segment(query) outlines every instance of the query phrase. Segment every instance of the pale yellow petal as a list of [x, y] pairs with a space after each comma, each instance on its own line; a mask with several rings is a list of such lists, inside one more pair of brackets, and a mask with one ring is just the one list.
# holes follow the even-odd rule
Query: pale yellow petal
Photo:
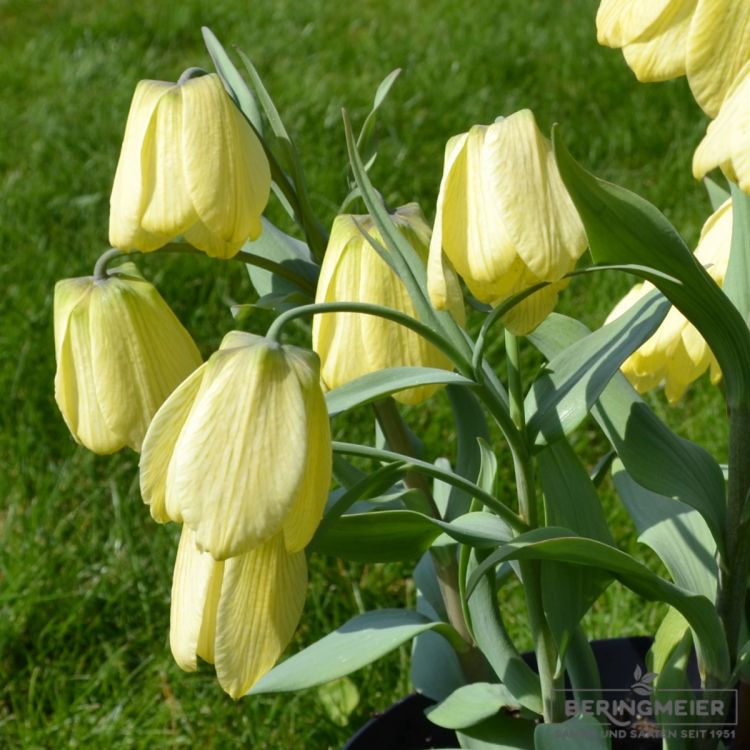
[[293, 636], [303, 610], [307, 581], [306, 559], [303, 552], [288, 554], [281, 534], [249, 552], [226, 561], [216, 625], [215, 660], [217, 676], [222, 688], [237, 700], [248, 691], [254, 683], [274, 666]]
[[104, 418], [112, 431], [123, 436], [127, 444], [138, 451], [151, 419], [173, 389], [200, 364], [201, 358], [195, 343], [155, 288], [148, 282], [131, 277], [121, 278], [113, 276], [95, 283], [90, 302], [91, 349], [96, 371], [96, 393]]
[[750, 104], [750, 63], [748, 63], [738, 75], [733, 87], [728, 93], [715, 120], [709, 124], [706, 134], [696, 150], [693, 159], [693, 173], [696, 178], [701, 179], [707, 172], [719, 166], [728, 178], [738, 183], [744, 192], [750, 192]]
[[623, 47], [623, 54], [628, 65], [642, 82], [652, 82], [669, 80], [685, 74], [686, 70], [687, 40], [697, 0], [690, 0], [689, 2], [673, 3], [645, 33]]
[[[171, 594], [170, 625], [170, 646], [176, 662], [184, 671], [196, 671], [200, 639], [211, 641], [215, 640], [215, 622], [218, 603], [217, 592], [220, 591], [225, 563], [215, 561], [209, 554], [200, 552], [196, 546], [194, 533], [187, 527], [183, 526], [175, 563]], [[206, 659], [205, 649], [200, 655]]]
[[729, 199], [710, 216], [704, 224], [698, 246], [695, 252], [696, 257], [719, 286], [723, 284], [729, 260], [731, 245], [733, 213], [731, 199]]
[[488, 128], [485, 141], [484, 182], [496, 214], [502, 215], [502, 225], [517, 254], [535, 277], [543, 281], [558, 281], [574, 267], [576, 261], [586, 249], [587, 243], [582, 224], [559, 174], [549, 141], [540, 133], [531, 110], [521, 110]]
[[535, 292], [517, 305], [508, 313], [503, 316], [503, 323], [510, 332], [518, 336], [526, 335], [535, 329], [553, 310], [556, 305], [560, 292], [569, 285], [569, 280], [563, 280], [549, 285]]
[[449, 290], [443, 251], [443, 209], [445, 186], [457, 157], [464, 147], [468, 133], [450, 138], [445, 148], [444, 169], [436, 206], [436, 216], [430, 241], [427, 269], [427, 279], [428, 291], [432, 305], [438, 310], [446, 309], [450, 294], [455, 294], [455, 290]]
[[167, 479], [167, 508], [176, 503], [186, 523], [195, 530], [198, 544], [219, 560], [242, 554], [279, 531], [302, 479], [307, 449], [304, 402], [298, 381], [280, 347], [266, 342], [258, 345], [216, 352], [209, 361], [203, 386], [176, 444]]
[[149, 505], [152, 517], [161, 524], [170, 521], [183, 522], [178, 508], [166, 508], [166, 485], [169, 466], [178, 437], [188, 417], [193, 404], [202, 384], [206, 366], [202, 365], [181, 383], [158, 410], [151, 422], [144, 438], [139, 462], [141, 495], [145, 503]]
[[142, 228], [141, 223], [150, 195], [154, 152], [154, 115], [161, 98], [172, 88], [172, 84], [158, 81], [142, 81], [137, 85], [131, 105], [110, 199], [110, 214], [109, 239], [112, 246], [125, 250], [154, 250], [169, 240], [160, 230], [152, 234]]
[[305, 548], [312, 538], [321, 520], [328, 496], [332, 473], [332, 453], [330, 425], [325, 401], [319, 382], [319, 364], [315, 355], [292, 347], [286, 347], [290, 363], [297, 373], [305, 401], [308, 452], [306, 456], [304, 475], [283, 526], [284, 541], [287, 551], [296, 552]]
[[[99, 363], [92, 354], [92, 317], [90, 313], [90, 294], [84, 302], [79, 304], [72, 310], [69, 318], [68, 331], [61, 351], [59, 368], [68, 380], [60, 389], [66, 393], [65, 398], [68, 408], [64, 417], [76, 441], [96, 453], [104, 455], [117, 451], [126, 445], [127, 437], [112, 431], [105, 418], [97, 396], [97, 387], [99, 380]], [[74, 403], [76, 408], [70, 408]]]
[[257, 239], [261, 230], [260, 218], [268, 200], [271, 183], [270, 168], [262, 146], [252, 129], [226, 93], [218, 76], [212, 74], [187, 81], [180, 87], [183, 106], [182, 148], [184, 160], [183, 165], [187, 189], [198, 217], [213, 240], [199, 247], [210, 255], [221, 257], [232, 257], [247, 239]]
[[675, 13], [686, 7], [694, 6], [697, 0], [602, 0], [596, 15], [597, 38], [600, 44], [617, 48], [631, 43], [644, 36], [651, 34], [653, 28], [663, 22], [664, 17]]
[[153, 118], [153, 142], [151, 158], [148, 162], [148, 170], [143, 169], [145, 208], [141, 223], [145, 231], [173, 238], [181, 234], [198, 219], [187, 189], [183, 172], [185, 157], [183, 152], [181, 135], [184, 117], [180, 87], [175, 85], [161, 97]]
[[55, 398], [59, 408], [70, 430], [74, 432], [77, 424], [78, 394], [75, 370], [69, 343], [69, 327], [71, 314], [78, 304], [86, 304], [93, 284], [93, 277], [82, 277], [58, 281], [55, 286], [54, 295], [54, 329], [56, 360], [55, 389]]
[[718, 114], [728, 90], [740, 71], [750, 58], [750, 3], [745, 0], [698, 0], [687, 39], [687, 76], [690, 87], [697, 102], [709, 116], [714, 117]]

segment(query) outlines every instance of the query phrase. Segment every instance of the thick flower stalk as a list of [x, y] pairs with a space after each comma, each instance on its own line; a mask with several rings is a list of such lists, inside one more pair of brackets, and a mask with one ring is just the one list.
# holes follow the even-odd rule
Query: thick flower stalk
[[[416, 333], [396, 323], [376, 316], [356, 313], [327, 313], [313, 316], [313, 349], [320, 355], [322, 381], [331, 389], [369, 373], [396, 367], [415, 366], [453, 369], [448, 358]], [[362, 302], [387, 307], [417, 318], [414, 305], [405, 286], [393, 270], [371, 245], [363, 231], [381, 245], [385, 244], [369, 216], [340, 215], [335, 219], [321, 270], [316, 296], [316, 303], [335, 302]], [[411, 203], [396, 210], [392, 217], [394, 224], [426, 264], [431, 231], [417, 204]], [[456, 276], [449, 271], [448, 282], [450, 289], [447, 305], [455, 319], [462, 324], [464, 320], [463, 300]], [[440, 386], [425, 386], [403, 390], [393, 396], [402, 403], [416, 404], [433, 394]]]
[[140, 464], [141, 492], [155, 519], [161, 522], [170, 520], [183, 523], [194, 532], [197, 546], [219, 560], [243, 555], [281, 533], [288, 553], [299, 552], [308, 544], [321, 518], [331, 478], [332, 452], [329, 422], [319, 379], [319, 364], [316, 354], [293, 346], [283, 346], [262, 337], [235, 331], [226, 335], [219, 350], [177, 388], [154, 417], [144, 441]]
[[693, 160], [693, 171], [696, 179], [702, 179], [710, 170], [719, 167], [729, 179], [737, 183], [745, 193], [750, 193], [750, 61], [735, 79], [733, 86], [728, 90], [726, 98], [715, 120], [709, 124], [706, 134], [696, 150]]
[[[673, 404], [682, 397], [689, 386], [710, 368], [712, 382], [717, 383], [721, 377], [718, 363], [702, 336], [680, 311], [672, 307], [655, 333], [623, 363], [622, 370], [637, 390], [642, 394], [663, 384], [668, 401]], [[731, 201], [727, 201], [705, 222], [695, 254], [717, 284], [723, 285], [729, 258], [732, 228], [732, 210]], [[654, 288], [648, 281], [634, 286], [611, 312], [606, 322], [616, 319]]]
[[514, 307], [503, 319], [507, 328], [518, 336], [530, 332], [553, 310], [560, 292], [569, 283], [564, 278], [585, 250], [588, 243], [581, 222], [559, 174], [549, 141], [540, 133], [531, 110], [522, 110], [489, 126], [476, 125], [467, 133], [452, 138], [446, 146], [444, 169], [437, 206], [437, 213], [430, 248], [428, 283], [431, 300], [438, 309], [446, 305], [445, 255], [479, 301], [495, 305], [542, 282], [550, 283]]
[[307, 584], [307, 569], [304, 551], [287, 552], [283, 533], [278, 533], [251, 551], [224, 561], [216, 561], [209, 553], [200, 551], [196, 544], [194, 531], [183, 525], [174, 571], [171, 602], [170, 643], [174, 658], [182, 669], [194, 672], [197, 668], [197, 656], [215, 665], [218, 680], [223, 689], [237, 700], [261, 677], [272, 668], [291, 639], [301, 616]]
[[233, 256], [248, 239], [256, 239], [261, 231], [260, 217], [267, 203], [271, 184], [270, 168], [260, 140], [225, 91], [218, 76], [214, 74], [191, 78], [187, 74], [177, 83], [146, 80], [139, 82], [132, 101], [110, 201], [110, 244], [122, 250], [153, 251], [179, 237], [211, 256], [226, 258]]
[[155, 288], [141, 277], [132, 264], [125, 264], [109, 272], [107, 278], [84, 277], [61, 280], [55, 285], [54, 304], [54, 322], [57, 368], [55, 379], [55, 398], [67, 425], [76, 441], [98, 454], [108, 454], [127, 446], [139, 451], [152, 417], [168, 396], [201, 362], [201, 357], [193, 340]]
[[750, 4], [742, 0], [602, 0], [596, 18], [599, 43], [621, 49], [629, 66], [641, 81], [660, 81], [686, 75], [695, 100], [709, 116], [715, 117], [736, 77], [750, 57]]

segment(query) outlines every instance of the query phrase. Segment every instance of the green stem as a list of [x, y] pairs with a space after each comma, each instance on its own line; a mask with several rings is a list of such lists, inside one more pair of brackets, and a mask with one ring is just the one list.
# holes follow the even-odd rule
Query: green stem
[[406, 314], [396, 310], [368, 303], [350, 302], [327, 302], [300, 306], [287, 311], [278, 316], [271, 325], [266, 333], [266, 337], [274, 341], [279, 341], [284, 326], [294, 319], [317, 314], [338, 313], [344, 312], [365, 314], [378, 316], [397, 323], [417, 333], [431, 343], [456, 364], [459, 370], [468, 371], [465, 358], [440, 334], [427, 325]]
[[[311, 280], [272, 260], [241, 250], [228, 260], [237, 260], [269, 271], [290, 281], [312, 297], [315, 297], [316, 285]], [[98, 281], [107, 277], [106, 270], [109, 262], [120, 256], [137, 254], [148, 254], [136, 250], [128, 252], [113, 248], [102, 254], [95, 265], [94, 276]], [[186, 243], [173, 242], [165, 245], [152, 252], [157, 253], [177, 253], [199, 255], [207, 255], [202, 251]]]
[[[267, 258], [245, 251], [241, 250], [227, 260], [235, 260], [264, 269], [284, 278], [293, 283], [313, 298], [317, 288], [314, 282], [281, 264]], [[179, 253], [201, 255], [206, 254], [186, 243], [177, 243], [173, 242], [163, 246], [154, 252], [163, 253]]]
[[441, 469], [433, 464], [395, 452], [345, 442], [333, 441], [333, 452], [342, 454], [358, 456], [380, 461], [392, 462], [397, 461], [426, 475], [437, 478], [468, 493], [505, 520], [519, 534], [529, 530], [528, 526], [517, 516], [515, 512], [492, 495], [470, 481], [459, 475], [449, 471]]
[[102, 281], [106, 279], [108, 274], [107, 273], [108, 264], [116, 258], [127, 254], [116, 248], [110, 248], [101, 255], [97, 261], [94, 268], [93, 274], [95, 281]]
[[[450, 623], [471, 648], [457, 653], [466, 677], [470, 682], [486, 678], [484, 662], [473, 643], [473, 639], [465, 616], [459, 589], [458, 568], [454, 554], [449, 548], [433, 547], [430, 551], [435, 568], [438, 583]], [[396, 451], [408, 456], [412, 455], [413, 449], [406, 425], [393, 399], [388, 398], [373, 404], [378, 422], [390, 447]], [[434, 518], [441, 519], [439, 511], [432, 494], [431, 488], [424, 475], [414, 471], [408, 471], [404, 477], [404, 482], [408, 487], [420, 490], [427, 508], [415, 508]]]
[[750, 406], [730, 407], [729, 454], [729, 469], [727, 495], [727, 508], [725, 528], [725, 557], [720, 568], [721, 584], [719, 588], [718, 609], [723, 622], [728, 644], [731, 664], [736, 660], [741, 619], [746, 600], [748, 575], [750, 568], [750, 525], [745, 508], [750, 488]]
[[[525, 593], [530, 627], [534, 644], [542, 692], [544, 721], [551, 724], [563, 719], [563, 674], [555, 678], [557, 663], [557, 651], [545, 617], [542, 600], [541, 565], [540, 561], [523, 561], [519, 563]], [[523, 451], [513, 451], [513, 456], [520, 515], [532, 529], [538, 527], [538, 516], [532, 458], [524, 438]], [[506, 356], [511, 417], [520, 436], [525, 436], [525, 421], [523, 393], [519, 354], [518, 339], [506, 329], [505, 334]]]

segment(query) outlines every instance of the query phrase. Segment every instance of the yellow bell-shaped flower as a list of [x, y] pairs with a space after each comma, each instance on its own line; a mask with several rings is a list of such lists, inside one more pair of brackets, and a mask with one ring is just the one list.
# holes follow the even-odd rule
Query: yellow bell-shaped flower
[[[453, 369], [448, 358], [416, 333], [396, 323], [376, 316], [356, 313], [326, 313], [313, 316], [313, 348], [321, 357], [321, 377], [326, 386], [332, 389], [366, 374], [388, 368], [414, 366]], [[382, 246], [382, 237], [369, 216], [339, 215], [334, 221], [317, 286], [316, 303], [333, 302], [358, 302], [376, 304], [416, 317], [414, 305], [404, 284], [363, 235], [363, 230]], [[417, 204], [411, 203], [399, 208], [391, 217], [396, 227], [426, 263], [430, 231]], [[397, 392], [393, 397], [406, 404], [418, 404], [437, 390], [440, 386], [422, 386]], [[464, 320], [463, 299], [456, 279], [453, 274], [449, 279], [450, 288], [448, 306], [455, 319], [462, 324]]]
[[66, 423], [76, 441], [98, 454], [109, 454], [125, 446], [139, 450], [151, 418], [167, 397], [201, 362], [201, 357], [193, 340], [155, 288], [141, 277], [132, 264], [125, 264], [113, 270], [105, 279], [85, 277], [62, 280], [56, 284], [54, 298], [54, 321], [57, 369], [55, 377], [55, 398]]
[[[641, 394], [663, 384], [667, 398], [671, 404], [677, 401], [683, 396], [689, 385], [710, 368], [712, 382], [719, 382], [721, 375], [717, 361], [702, 336], [680, 311], [672, 306], [663, 322], [652, 336], [623, 363], [622, 371]], [[705, 222], [695, 255], [717, 284], [723, 285], [729, 258], [732, 228], [732, 210], [731, 201], [727, 201]], [[611, 312], [606, 322], [619, 317], [654, 288], [648, 281], [634, 286]]]
[[171, 83], [147, 80], [139, 82], [131, 105], [110, 201], [110, 244], [122, 250], [152, 251], [179, 237], [211, 256], [226, 258], [233, 256], [248, 239], [256, 239], [261, 231], [260, 217], [267, 203], [271, 184], [270, 167], [259, 139], [225, 91], [217, 75], [212, 74]]
[[141, 493], [155, 520], [184, 522], [195, 534], [197, 545], [218, 560], [242, 555], [282, 532], [287, 552], [298, 552], [309, 543], [322, 515], [331, 478], [332, 452], [329, 422], [320, 382], [318, 357], [312, 352], [276, 343], [255, 335], [234, 331], [226, 335], [219, 350], [179, 386], [156, 414], [145, 437], [140, 463]]
[[640, 81], [660, 81], [686, 75], [695, 99], [709, 116], [716, 116], [737, 74], [750, 58], [750, 3], [736, 0], [602, 0], [596, 18], [599, 43], [622, 50], [628, 64]]
[[475, 296], [483, 302], [495, 305], [541, 282], [552, 282], [514, 307], [504, 318], [505, 327], [520, 336], [531, 331], [553, 310], [560, 292], [569, 283], [563, 277], [572, 270], [588, 244], [581, 222], [559, 174], [549, 141], [540, 133], [531, 110], [522, 110], [489, 126], [475, 126], [467, 133], [452, 138], [446, 146], [444, 170], [437, 205], [437, 213], [430, 248], [428, 287], [433, 304], [440, 309], [445, 303], [444, 254]]
[[220, 562], [198, 548], [193, 531], [183, 525], [173, 576], [170, 624], [170, 642], [173, 655], [179, 666], [186, 671], [196, 671], [198, 656], [215, 665], [219, 683], [233, 698], [239, 699], [273, 666], [293, 636], [302, 612], [307, 584], [307, 569], [304, 551], [287, 552], [283, 534], [279, 533], [247, 553]]
[[693, 159], [693, 172], [696, 179], [701, 179], [711, 170], [719, 166], [729, 179], [737, 183], [745, 193], [750, 193], [750, 61], [736, 78], [733, 86], [728, 92], [725, 100], [715, 120], [709, 124], [706, 134], [696, 150]]

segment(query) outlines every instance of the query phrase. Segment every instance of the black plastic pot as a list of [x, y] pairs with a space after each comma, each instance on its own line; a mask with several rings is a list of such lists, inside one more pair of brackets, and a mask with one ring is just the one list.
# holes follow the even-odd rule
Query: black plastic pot
[[[414, 694], [397, 703], [381, 714], [377, 715], [356, 733], [345, 746], [343, 750], [426, 750], [430, 748], [458, 748], [458, 742], [454, 733], [435, 726], [424, 716], [424, 710], [434, 703], [423, 695]], [[595, 641], [591, 643], [599, 668], [603, 690], [622, 690], [633, 683], [636, 666], [646, 673], [645, 657], [652, 643], [651, 637], [633, 637]], [[612, 738], [612, 750], [660, 750], [661, 739], [631, 738], [620, 739]], [[688, 667], [688, 675], [692, 684], [697, 687], [700, 681], [694, 657]], [[531, 666], [535, 668], [535, 659], [532, 653], [523, 656]]]

